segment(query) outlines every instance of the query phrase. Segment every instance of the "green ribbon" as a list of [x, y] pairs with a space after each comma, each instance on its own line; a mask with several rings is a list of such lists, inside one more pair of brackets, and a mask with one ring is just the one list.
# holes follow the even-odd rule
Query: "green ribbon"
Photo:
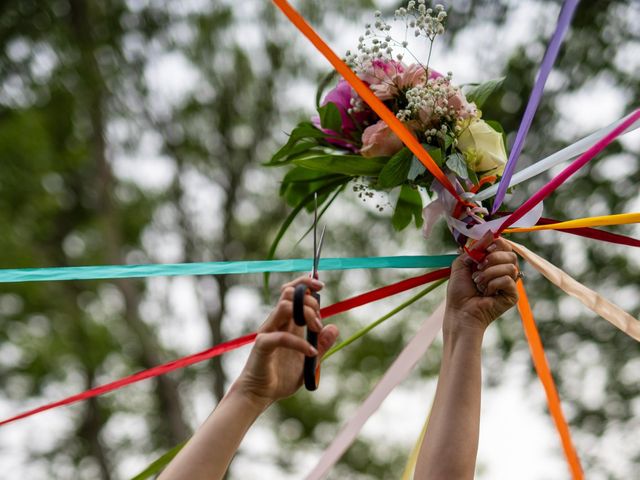
[[[296, 272], [311, 271], [313, 259], [289, 259], [283, 260], [208, 262], [170, 264], [122, 265], [8, 269], [0, 269], [0, 283], [76, 280], [88, 280], [151, 277], [158, 276], [242, 274], [273, 272]], [[355, 257], [351, 258], [321, 258], [319, 265], [319, 270], [376, 269], [387, 268], [443, 268], [451, 265], [457, 255], [436, 255], [430, 256]]]

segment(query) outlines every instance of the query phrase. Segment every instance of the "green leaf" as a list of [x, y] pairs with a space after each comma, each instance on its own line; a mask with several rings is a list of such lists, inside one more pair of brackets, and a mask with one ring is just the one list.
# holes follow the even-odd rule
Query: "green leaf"
[[340, 178], [344, 178], [346, 182], [350, 177], [345, 177], [338, 174], [331, 174], [308, 169], [296, 166], [289, 171], [285, 176], [280, 187], [279, 194], [285, 199], [288, 204], [293, 206], [297, 205], [301, 198], [305, 197], [311, 191], [320, 187], [328, 182]]
[[342, 128], [342, 118], [339, 110], [335, 103], [329, 102], [319, 108], [318, 107], [318, 111], [322, 128], [330, 130], [334, 132], [340, 132]]
[[149, 465], [147, 468], [132, 478], [131, 480], [145, 480], [157, 474], [168, 465], [171, 461], [180, 451], [184, 446], [186, 442], [182, 442], [168, 451]]
[[407, 179], [414, 180], [419, 176], [426, 172], [426, 167], [413, 155], [410, 168], [407, 174]]
[[471, 180], [476, 186], [479, 182], [479, 180], [477, 175], [475, 171], [473, 170], [467, 164], [467, 172], [469, 180]]
[[333, 81], [337, 74], [337, 70], [332, 70], [322, 78], [319, 84], [316, 92], [316, 96], [315, 100], [316, 108], [320, 108], [320, 102], [323, 94], [328, 85]]
[[[278, 245], [296, 216], [306, 207], [312, 204], [317, 193], [318, 197], [318, 206], [322, 205], [322, 203], [327, 197], [331, 192], [345, 184], [350, 180], [348, 177], [341, 177], [333, 181], [328, 182], [320, 187], [310, 192], [303, 198], [299, 202], [283, 222], [274, 239], [270, 246], [267, 256], [267, 261], [274, 258]], [[269, 273], [264, 273], [264, 288], [265, 298], [269, 300]]]
[[500, 88], [506, 77], [501, 77], [499, 78], [490, 80], [472, 88], [468, 90], [465, 94], [466, 97], [469, 102], [474, 102], [478, 108], [481, 108], [486, 101], [490, 96], [493, 93], [499, 88]]
[[313, 139], [324, 139], [327, 135], [309, 122], [301, 122], [292, 131], [286, 144], [277, 151], [268, 162], [263, 165], [268, 166], [280, 166], [290, 162], [289, 156], [300, 152], [293, 149], [303, 140], [305, 140], [303, 150], [308, 149], [306, 145], [317, 146], [317, 141], [314, 142]]
[[501, 124], [497, 121], [493, 120], [485, 120], [486, 123], [492, 128], [496, 131], [502, 134], [506, 133], [505, 132], [504, 129]]
[[366, 158], [359, 155], [337, 155], [327, 154], [319, 155], [315, 152], [314, 155], [304, 156], [293, 159], [293, 164], [312, 170], [329, 173], [333, 173], [352, 176], [377, 176], [387, 162], [387, 157], [380, 157]]
[[407, 148], [405, 147], [393, 155], [382, 169], [378, 178], [377, 186], [381, 188], [392, 188], [401, 184], [406, 181], [412, 163], [413, 153]]
[[444, 146], [444, 151], [446, 152], [453, 143], [454, 139], [455, 138], [451, 135], [447, 134], [445, 137]]
[[392, 226], [398, 231], [402, 230], [408, 226], [413, 217], [415, 220], [416, 227], [420, 228], [423, 222], [422, 215], [422, 200], [418, 191], [407, 185], [403, 185], [401, 188], [400, 193], [392, 219]]
[[467, 168], [467, 164], [464, 157], [461, 153], [455, 152], [448, 156], [447, 159], [446, 164], [449, 169], [461, 178], [465, 179], [469, 179]]
[[504, 143], [506, 150], [506, 134], [503, 127], [502, 126], [498, 121], [492, 120], [485, 120], [486, 123], [492, 128], [496, 131], [502, 134], [503, 143]]

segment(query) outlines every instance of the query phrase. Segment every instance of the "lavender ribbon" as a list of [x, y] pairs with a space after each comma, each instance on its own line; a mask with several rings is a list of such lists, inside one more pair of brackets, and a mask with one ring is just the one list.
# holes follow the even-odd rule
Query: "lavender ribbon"
[[544, 87], [554, 63], [565, 35], [568, 30], [574, 13], [580, 0], [565, 0], [558, 18], [556, 29], [552, 37], [544, 57], [523, 117], [517, 133], [515, 141], [512, 147], [508, 161], [499, 183], [492, 210], [492, 214], [496, 212], [502, 203], [523, 147], [525, 139], [541, 99]]

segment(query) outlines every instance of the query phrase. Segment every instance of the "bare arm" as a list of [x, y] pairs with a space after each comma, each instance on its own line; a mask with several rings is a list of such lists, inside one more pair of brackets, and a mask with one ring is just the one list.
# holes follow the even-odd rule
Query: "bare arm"
[[515, 281], [517, 277], [516, 257], [504, 240], [498, 239], [488, 247], [489, 254], [484, 263], [479, 264], [477, 272], [473, 272], [473, 261], [464, 254], [454, 263], [447, 296], [447, 308], [443, 326], [444, 342], [443, 356], [436, 394], [425, 437], [419, 455], [414, 478], [422, 480], [440, 479], [455, 480], [465, 480], [474, 478], [479, 432], [481, 391], [481, 349], [484, 332], [492, 321], [514, 305], [517, 300]]
[[318, 352], [302, 337], [305, 328], [294, 325], [292, 317], [293, 285], [303, 282], [316, 290], [322, 289], [322, 283], [305, 276], [283, 286], [281, 297], [276, 308], [261, 328], [249, 358], [241, 374], [214, 411], [160, 476], [159, 480], [215, 480], [222, 479], [245, 434], [259, 415], [275, 401], [293, 394], [301, 387], [304, 356], [323, 355], [337, 339], [338, 331], [334, 325], [322, 326], [317, 301], [309, 294], [305, 300], [305, 317], [308, 328], [319, 333]]

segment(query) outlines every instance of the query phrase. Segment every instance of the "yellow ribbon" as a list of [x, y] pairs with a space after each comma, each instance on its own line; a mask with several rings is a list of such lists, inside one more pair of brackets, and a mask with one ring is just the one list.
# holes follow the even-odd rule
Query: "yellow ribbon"
[[413, 480], [415, 470], [417, 463], [418, 456], [425, 436], [431, 413], [432, 407], [431, 407], [425, 421], [420, 434], [415, 444], [407, 461], [404, 471], [402, 475], [401, 480]]
[[549, 230], [570, 229], [590, 227], [594, 227], [640, 223], [640, 212], [632, 213], [609, 215], [603, 216], [589, 217], [544, 225], [538, 225], [530, 227], [510, 228], [505, 230], [506, 233], [527, 232], [541, 230]]

